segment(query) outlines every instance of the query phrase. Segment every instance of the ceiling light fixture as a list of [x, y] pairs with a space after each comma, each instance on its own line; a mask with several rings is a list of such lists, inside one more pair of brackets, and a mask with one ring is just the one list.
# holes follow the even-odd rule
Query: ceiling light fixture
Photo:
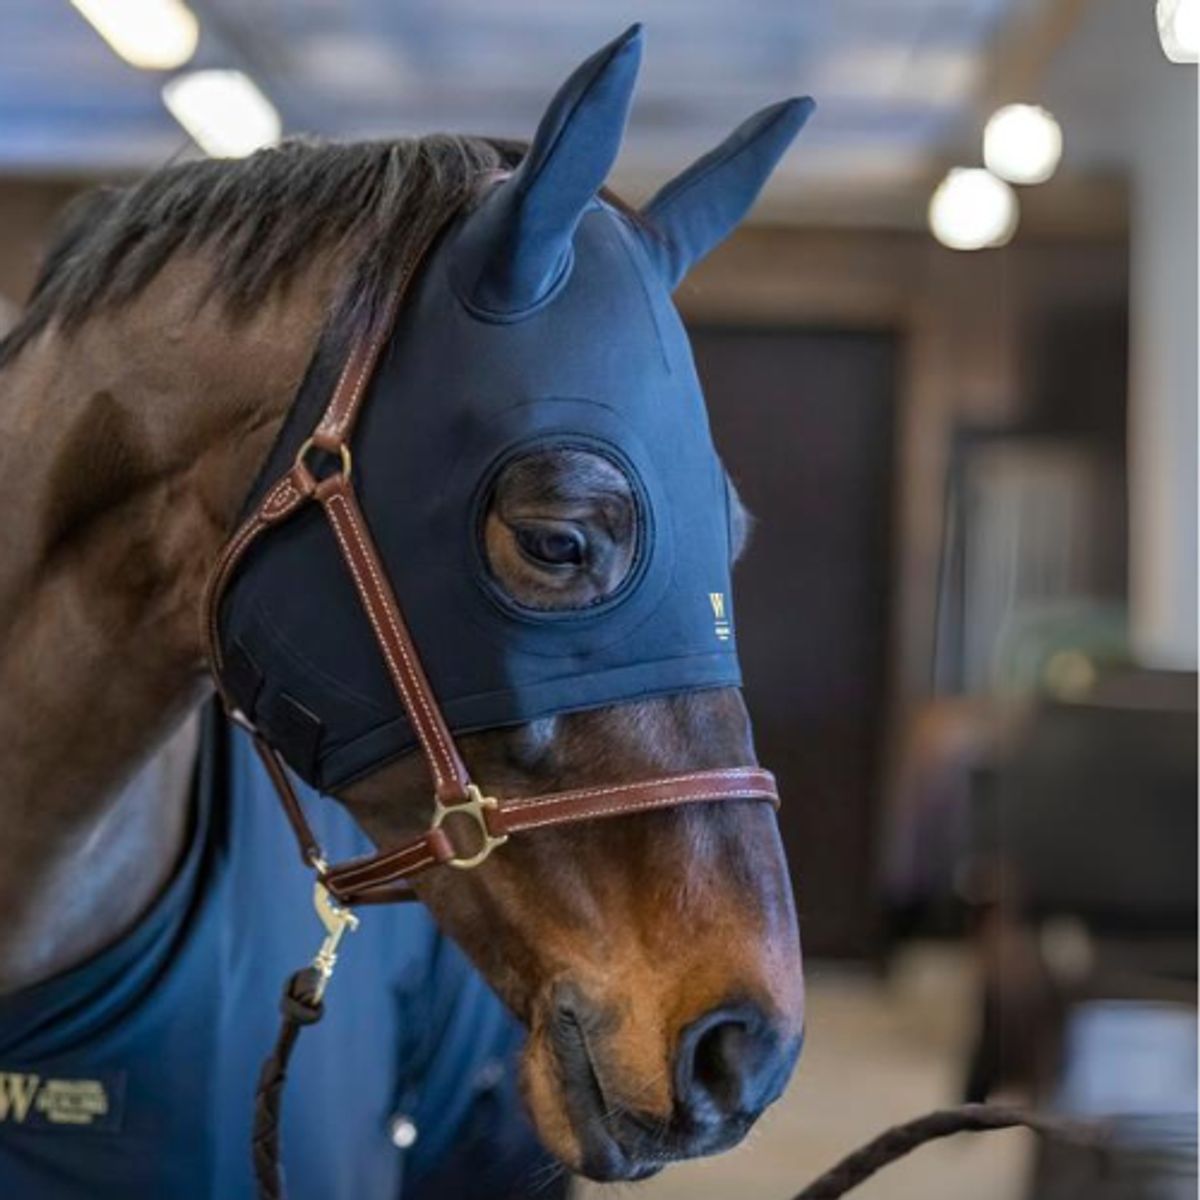
[[1166, 57], [1172, 62], [1194, 64], [1200, 61], [1200, 0], [1157, 0], [1156, 13], [1160, 41]]
[[1050, 112], [1039, 106], [1028, 104], [1009, 104], [997, 110], [988, 121], [984, 131], [983, 146], [984, 162], [992, 173], [1011, 183], [1029, 185], [1043, 183], [1055, 173], [1063, 153], [1063, 137], [1060, 125]]
[[166, 107], [199, 146], [212, 157], [227, 158], [243, 157], [279, 141], [282, 130], [280, 115], [270, 101], [249, 77], [237, 70], [203, 70], [176, 76], [163, 86], [162, 95]]
[[976, 250], [1004, 245], [1011, 239], [1018, 223], [1018, 202], [1014, 189], [985, 168], [952, 168], [933, 193], [928, 212], [930, 227], [937, 240], [947, 247], [958, 250]]
[[199, 25], [195, 16], [182, 0], [71, 0], [72, 4], [119, 56], [135, 67], [152, 70], [174, 69], [188, 62], [195, 52], [199, 38]]

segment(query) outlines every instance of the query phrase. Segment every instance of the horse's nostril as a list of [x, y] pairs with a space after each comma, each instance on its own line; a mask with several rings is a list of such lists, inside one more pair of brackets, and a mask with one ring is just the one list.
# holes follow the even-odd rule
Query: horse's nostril
[[728, 1109], [736, 1105], [746, 1048], [747, 1032], [744, 1023], [736, 1020], [727, 1020], [715, 1025], [704, 1032], [696, 1043], [693, 1060], [693, 1081], [713, 1098], [721, 1108]]
[[794, 1051], [782, 1043], [769, 1020], [753, 1005], [737, 1005], [713, 1010], [686, 1028], [680, 1038], [676, 1066], [676, 1094], [681, 1108], [699, 1122], [754, 1116], [777, 1097], [796, 1057]]

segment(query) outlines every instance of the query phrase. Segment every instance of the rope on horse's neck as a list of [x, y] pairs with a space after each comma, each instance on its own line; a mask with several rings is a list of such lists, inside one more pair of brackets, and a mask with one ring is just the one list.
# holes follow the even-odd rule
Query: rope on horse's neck
[[281, 1167], [280, 1136], [281, 1104], [290, 1058], [301, 1029], [320, 1020], [324, 1010], [319, 994], [321, 974], [311, 966], [297, 971], [288, 979], [280, 1002], [281, 1022], [275, 1045], [262, 1066], [256, 1090], [252, 1148], [254, 1170], [260, 1200], [285, 1200], [285, 1189]]
[[1044, 1116], [997, 1104], [969, 1104], [932, 1112], [922, 1117], [890, 1128], [852, 1153], [801, 1191], [794, 1200], [836, 1200], [857, 1187], [881, 1169], [928, 1142], [963, 1132], [974, 1132], [1023, 1127], [1042, 1135], [1103, 1149], [1100, 1132], [1095, 1125]]

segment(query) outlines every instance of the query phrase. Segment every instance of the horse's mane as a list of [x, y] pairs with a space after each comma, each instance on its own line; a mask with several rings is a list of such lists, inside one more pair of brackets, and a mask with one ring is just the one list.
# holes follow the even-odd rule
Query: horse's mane
[[316, 251], [335, 250], [344, 258], [345, 281], [337, 319], [369, 323], [380, 313], [408, 248], [425, 237], [447, 203], [466, 198], [481, 173], [514, 165], [522, 150], [515, 144], [464, 136], [439, 135], [394, 141], [339, 144], [295, 140], [240, 160], [204, 160], [167, 167], [126, 188], [97, 188], [68, 205], [21, 320], [0, 344], [0, 367], [52, 322], [69, 331], [100, 311], [133, 300], [176, 253], [209, 249], [212, 272], [209, 293], [243, 312], [294, 276]]

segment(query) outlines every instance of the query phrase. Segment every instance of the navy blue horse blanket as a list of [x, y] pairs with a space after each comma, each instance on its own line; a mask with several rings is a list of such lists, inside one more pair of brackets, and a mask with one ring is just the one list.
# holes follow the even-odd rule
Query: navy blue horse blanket
[[[206, 714], [195, 778], [192, 837], [168, 890], [134, 929], [98, 957], [59, 977], [0, 1000], [0, 1195], [7, 1200], [253, 1200], [249, 1140], [256, 1075], [276, 1033], [278, 998], [285, 976], [312, 956], [322, 932], [311, 906], [312, 877], [302, 867], [271, 787], [248, 742], [213, 710]], [[284, 1105], [283, 1155], [291, 1200], [483, 1200], [563, 1194], [515, 1100], [515, 1061], [522, 1034], [491, 991], [418, 905], [364, 911], [360, 929], [344, 941], [324, 1020], [299, 1040]], [[337, 860], [368, 850], [365, 840], [338, 804], [307, 794], [307, 806], [323, 846]]]

